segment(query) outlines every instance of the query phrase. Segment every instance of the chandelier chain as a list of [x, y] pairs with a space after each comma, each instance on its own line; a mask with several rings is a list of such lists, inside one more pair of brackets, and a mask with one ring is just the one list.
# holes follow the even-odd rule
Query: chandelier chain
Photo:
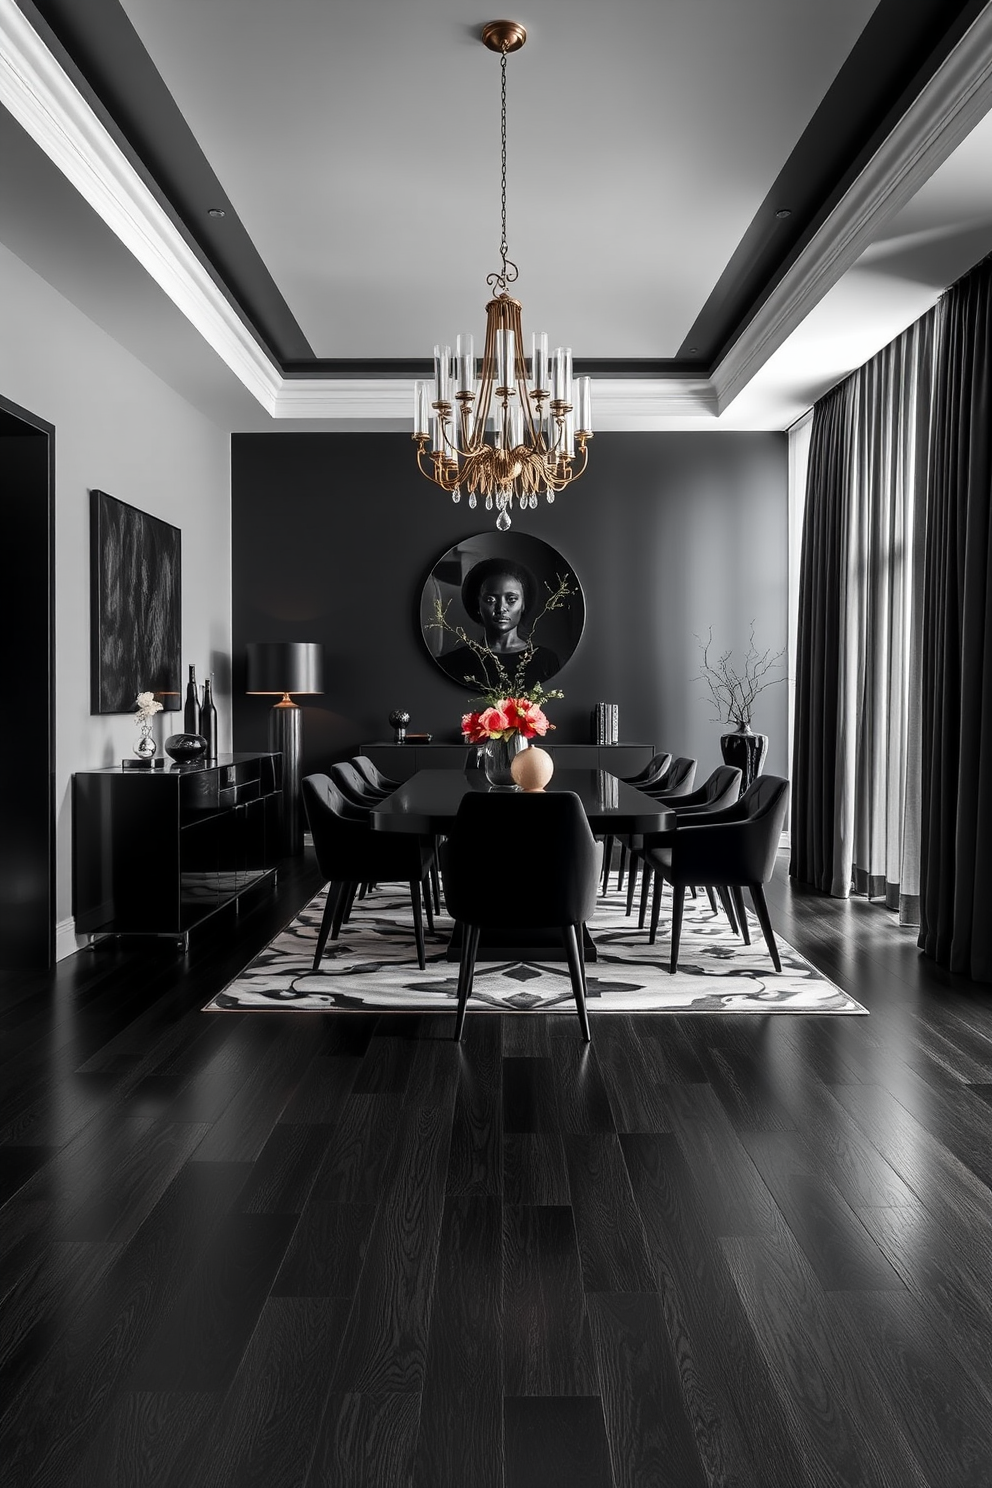
[[501, 232], [500, 253], [502, 268], [501, 273], [494, 273], [487, 276], [487, 284], [505, 291], [508, 284], [516, 280], [518, 276], [518, 268], [508, 257], [507, 224], [507, 165], [506, 122], [507, 118], [506, 97], [507, 53], [505, 46], [501, 54]]

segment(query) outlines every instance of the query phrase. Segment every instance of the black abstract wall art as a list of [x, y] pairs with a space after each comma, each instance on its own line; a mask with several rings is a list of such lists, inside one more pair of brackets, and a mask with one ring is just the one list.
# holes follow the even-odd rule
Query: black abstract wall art
[[99, 714], [131, 713], [138, 691], [153, 691], [167, 709], [180, 706], [181, 628], [181, 530], [98, 490], [91, 490], [91, 712]]

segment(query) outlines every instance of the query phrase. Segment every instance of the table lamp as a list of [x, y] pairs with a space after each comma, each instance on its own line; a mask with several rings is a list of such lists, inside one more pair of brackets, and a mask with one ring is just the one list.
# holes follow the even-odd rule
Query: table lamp
[[247, 693], [277, 695], [281, 699], [270, 710], [268, 729], [268, 746], [271, 752], [281, 752], [283, 759], [283, 828], [284, 850], [287, 855], [297, 855], [302, 849], [302, 833], [300, 816], [300, 775], [302, 752], [302, 710], [292, 699], [291, 694], [319, 694], [323, 692], [323, 650], [321, 642], [281, 642], [247, 643]]

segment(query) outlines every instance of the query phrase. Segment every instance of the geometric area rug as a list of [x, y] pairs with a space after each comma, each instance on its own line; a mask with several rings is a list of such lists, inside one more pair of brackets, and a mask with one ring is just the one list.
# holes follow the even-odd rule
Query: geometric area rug
[[[723, 911], [713, 914], [704, 895], [686, 901], [677, 974], [668, 973], [670, 920], [663, 913], [654, 947], [637, 927], [637, 915], [625, 916], [625, 896], [614, 893], [601, 897], [590, 930], [599, 958], [587, 966], [587, 1004], [591, 1018], [616, 1013], [867, 1014], [867, 1010], [813, 967], [796, 949], [776, 934], [783, 972], [775, 973], [756, 919], [749, 913], [750, 947], [732, 933]], [[310, 970], [326, 895], [323, 889], [203, 1011], [286, 1011], [454, 1013], [458, 965], [444, 959], [452, 922], [445, 915], [435, 916], [435, 936], [427, 934], [427, 969], [418, 969], [409, 894], [407, 886], [385, 884], [358, 901], [337, 942], [328, 941], [318, 972]], [[470, 1006], [473, 1012], [522, 1013], [575, 1012], [566, 962], [486, 961], [478, 960]]]

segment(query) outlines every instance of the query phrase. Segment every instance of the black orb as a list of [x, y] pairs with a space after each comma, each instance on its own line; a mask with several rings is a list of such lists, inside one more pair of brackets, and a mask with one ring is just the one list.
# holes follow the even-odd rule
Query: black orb
[[168, 737], [164, 743], [164, 751], [172, 760], [181, 765], [195, 763], [205, 756], [207, 748], [207, 740], [198, 734], [180, 733]]

